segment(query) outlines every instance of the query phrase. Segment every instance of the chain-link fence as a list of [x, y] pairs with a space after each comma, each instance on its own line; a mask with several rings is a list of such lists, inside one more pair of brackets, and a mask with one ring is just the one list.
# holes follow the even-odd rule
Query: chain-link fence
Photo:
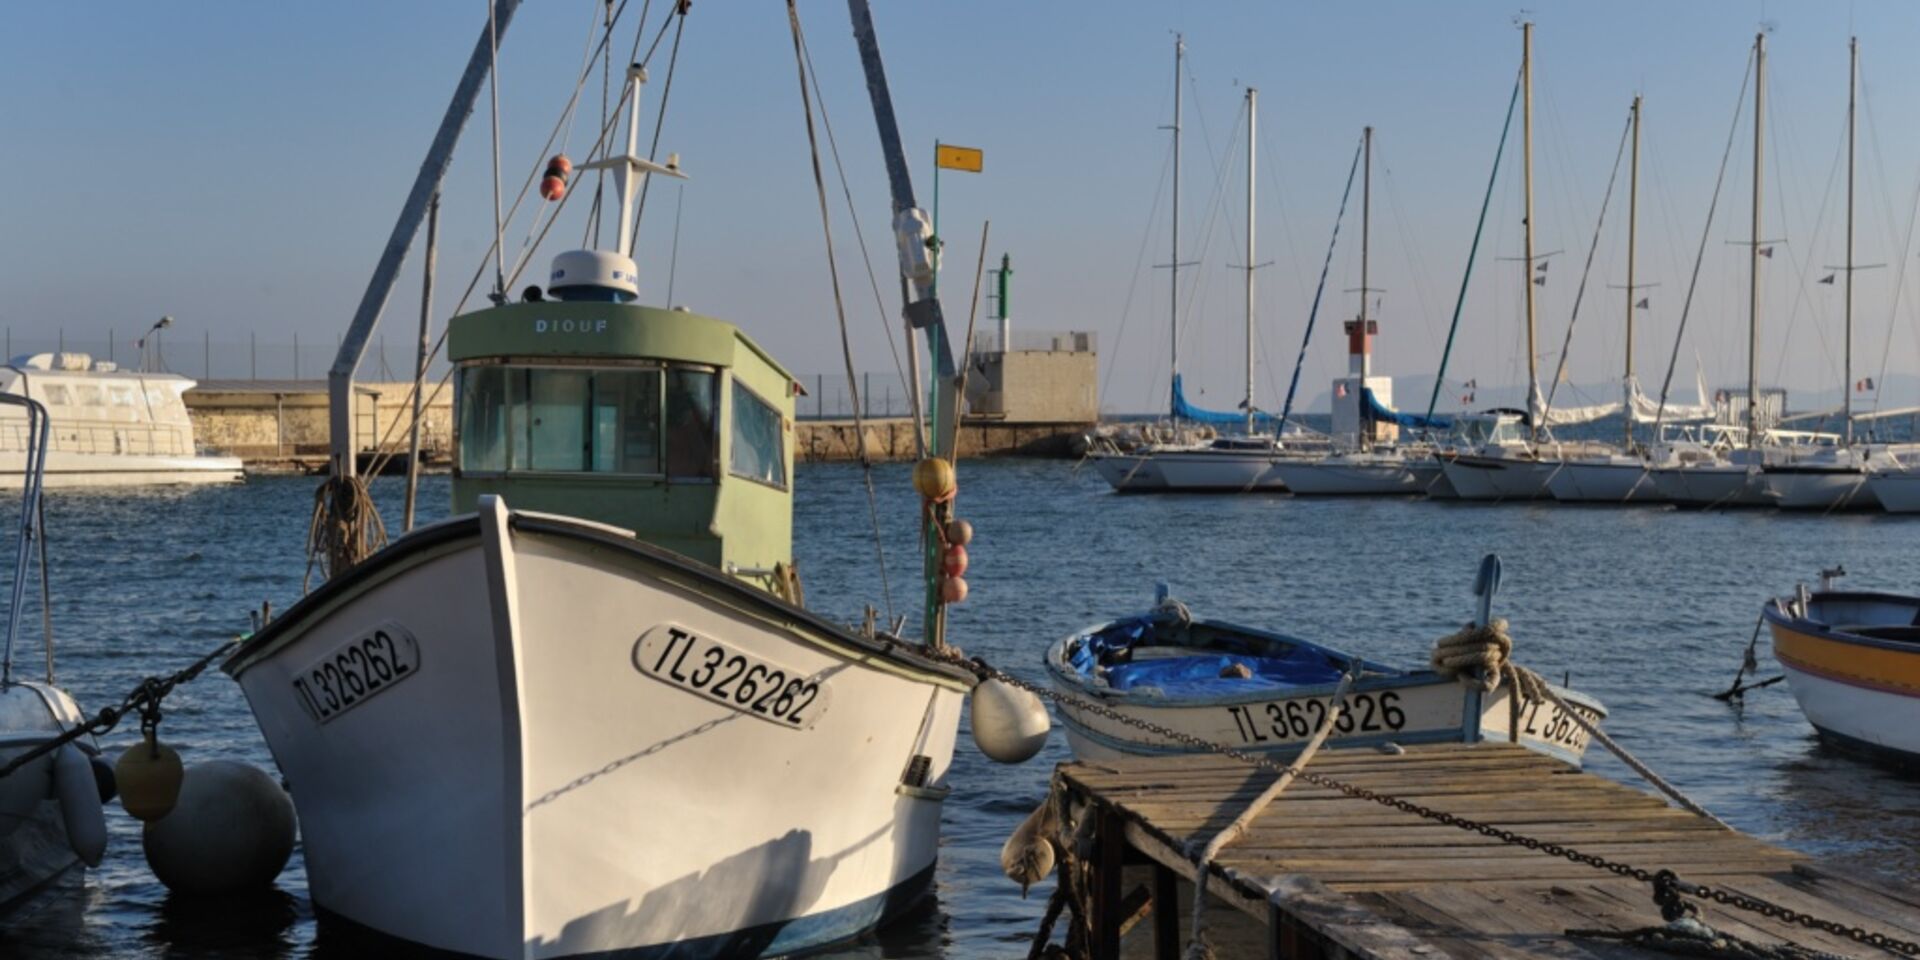
[[796, 398], [796, 416], [803, 420], [831, 420], [852, 419], [855, 412], [855, 393], [857, 389], [861, 417], [873, 418], [905, 417], [910, 415], [910, 400], [898, 374], [893, 372], [858, 373], [851, 389], [846, 374], [815, 374], [798, 376], [805, 395]]

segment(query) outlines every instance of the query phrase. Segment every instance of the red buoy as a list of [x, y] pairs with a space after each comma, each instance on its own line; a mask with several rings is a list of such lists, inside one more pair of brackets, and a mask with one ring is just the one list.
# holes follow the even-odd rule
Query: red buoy
[[546, 201], [557, 201], [564, 197], [566, 190], [566, 183], [562, 177], [549, 174], [542, 179], [540, 186], [540, 194]]
[[571, 173], [573, 166], [569, 158], [563, 152], [551, 158], [548, 165], [548, 174], [556, 174], [564, 179]]

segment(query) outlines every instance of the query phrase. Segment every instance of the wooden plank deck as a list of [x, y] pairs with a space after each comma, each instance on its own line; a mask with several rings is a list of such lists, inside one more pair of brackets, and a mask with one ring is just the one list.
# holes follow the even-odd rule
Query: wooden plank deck
[[[1671, 956], [1611, 942], [1567, 937], [1567, 929], [1632, 930], [1662, 925], [1648, 884], [1303, 782], [1295, 782], [1212, 865], [1207, 881], [1210, 894], [1268, 925], [1268, 954], [1277, 957], [1421, 958]], [[1417, 746], [1398, 756], [1371, 750], [1323, 751], [1309, 765], [1310, 772], [1651, 871], [1669, 868], [1684, 878], [1900, 939], [1920, 942], [1920, 890], [1906, 883], [1841, 871], [1674, 808], [1658, 798], [1511, 744]], [[1155, 906], [1169, 901], [1174, 875], [1193, 880], [1192, 856], [1276, 778], [1228, 757], [1188, 756], [1067, 764], [1060, 769], [1065, 782], [1096, 818], [1095, 960], [1119, 956], [1118, 910], [1121, 864], [1144, 857], [1157, 865]], [[1884, 957], [1896, 955], [1844, 937], [1689, 898], [1713, 929], [1761, 944], [1787, 943], [1845, 956]], [[1173, 910], [1155, 910], [1156, 956], [1168, 957]]]

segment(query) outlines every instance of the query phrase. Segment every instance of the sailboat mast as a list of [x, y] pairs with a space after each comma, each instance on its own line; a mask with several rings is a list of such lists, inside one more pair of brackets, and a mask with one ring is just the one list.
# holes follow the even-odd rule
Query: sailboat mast
[[1255, 418], [1254, 395], [1254, 362], [1255, 230], [1255, 198], [1256, 182], [1255, 173], [1257, 138], [1257, 90], [1251, 86], [1247, 89], [1248, 135], [1246, 181], [1247, 205], [1245, 295], [1246, 299], [1246, 387], [1245, 391], [1246, 431], [1250, 436], [1254, 431]]
[[1624, 417], [1624, 449], [1631, 451], [1633, 443], [1632, 395], [1634, 370], [1635, 296], [1635, 272], [1636, 256], [1638, 177], [1642, 97], [1636, 94], [1632, 106], [1632, 157], [1630, 166], [1629, 221], [1626, 279], [1625, 359], [1623, 389], [1627, 393]]
[[1747, 426], [1749, 447], [1756, 450], [1759, 445], [1757, 422], [1758, 405], [1757, 386], [1757, 349], [1759, 314], [1759, 267], [1762, 221], [1764, 97], [1765, 79], [1765, 36], [1764, 32], [1756, 34], [1755, 55], [1754, 128], [1750, 262], [1750, 310], [1747, 391]]
[[[1364, 156], [1363, 181], [1361, 271], [1361, 300], [1358, 318], [1361, 335], [1369, 335], [1368, 325], [1367, 298], [1370, 291], [1369, 278], [1371, 179], [1371, 141], [1373, 129], [1370, 125], [1363, 129], [1363, 152]], [[1363, 354], [1359, 374], [1362, 379], [1360, 388], [1365, 389], [1365, 378], [1370, 375], [1370, 350]]]
[[1854, 428], [1851, 395], [1852, 389], [1853, 307], [1855, 180], [1855, 135], [1857, 68], [1857, 37], [1850, 39], [1850, 61], [1848, 123], [1848, 162], [1845, 278], [1845, 337], [1842, 393], [1846, 440], [1850, 445], [1853, 440]]
[[1179, 377], [1179, 335], [1178, 324], [1179, 302], [1178, 272], [1180, 268], [1180, 247], [1179, 242], [1182, 122], [1182, 103], [1181, 76], [1184, 53], [1184, 35], [1175, 33], [1176, 49], [1174, 76], [1174, 89], [1175, 95], [1172, 134], [1173, 141], [1172, 166], [1171, 256], [1169, 261], [1170, 277], [1170, 306], [1169, 325], [1171, 340], [1171, 377]]
[[[1523, 280], [1525, 285], [1529, 389], [1528, 408], [1531, 413], [1535, 407], [1534, 398], [1539, 394], [1537, 353], [1536, 302], [1534, 275], [1534, 225], [1532, 167], [1532, 121], [1531, 52], [1533, 23], [1523, 23], [1523, 125], [1524, 237]], [[1531, 414], [1528, 419], [1530, 440], [1537, 439], [1538, 426]]]

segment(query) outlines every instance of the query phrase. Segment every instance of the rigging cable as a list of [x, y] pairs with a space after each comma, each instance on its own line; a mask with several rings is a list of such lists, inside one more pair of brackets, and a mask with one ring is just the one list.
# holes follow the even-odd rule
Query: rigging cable
[[901, 360], [892, 325], [877, 280], [877, 276], [852, 195], [848, 178], [838, 150], [828, 108], [818, 82], [818, 71], [814, 69], [809, 46], [802, 35], [802, 48], [808, 77], [813, 89], [813, 97], [819, 107], [821, 125], [827, 139], [829, 154], [832, 158], [874, 300], [877, 318], [885, 337], [904, 394], [914, 394]]
[[1521, 77], [1517, 72], [1487, 188], [1469, 252], [1466, 266], [1426, 414], [1423, 420], [1422, 437], [1430, 436], [1431, 423], [1444, 378], [1469, 285], [1474, 261], [1485, 225], [1487, 212], [1492, 200], [1505, 144], [1510, 130], [1514, 109], [1519, 99], [1521, 88]]
[[[1301, 372], [1305, 359], [1333, 257], [1337, 247], [1338, 236], [1359, 164], [1365, 140], [1364, 135], [1361, 143], [1356, 146], [1318, 284], [1306, 323], [1300, 349], [1276, 429], [1276, 434], [1283, 432], [1290, 416]], [[1362, 290], [1363, 301], [1369, 292]], [[1364, 390], [1364, 380], [1360, 386]]]
[[[1910, 263], [1911, 246], [1914, 234], [1915, 214], [1920, 212], [1920, 184], [1916, 184], [1914, 199], [1909, 205], [1909, 215], [1903, 240], [1898, 246], [1900, 254], [1893, 293], [1888, 310], [1887, 332], [1883, 344], [1881, 363], [1876, 384], [1883, 386], [1892, 349], [1892, 341]], [[1868, 85], [1862, 72], [1861, 90], [1868, 126], [1883, 197], [1887, 194], [1884, 162]], [[1883, 393], [1878, 387], [1874, 390], [1873, 411], [1878, 414]], [[1894, 246], [1890, 223], [1886, 223], [1890, 249]]]
[[[1119, 351], [1130, 316], [1149, 243], [1153, 237], [1153, 229], [1157, 219], [1159, 201], [1166, 188], [1171, 152], [1171, 145], [1163, 156], [1163, 162], [1149, 210], [1148, 222], [1143, 230], [1140, 247], [1136, 255], [1136, 263], [1124, 297], [1119, 329], [1116, 333], [1113, 346], [1115, 355], [1102, 380], [1099, 394], [1103, 398], [1110, 397], [1110, 386], [1112, 377], [1119, 366], [1117, 362]], [[1150, 371], [1149, 383], [1157, 381], [1160, 369], [1156, 361]]]
[[883, 596], [889, 620], [895, 618], [872, 473], [872, 461], [868, 451], [844, 302], [832, 237], [830, 212], [813, 119], [812, 101], [808, 88], [808, 72], [802, 31], [795, 0], [787, 0], [787, 11], [793, 40], [797, 75], [805, 119], [813, 177], [815, 182], [844, 363], [852, 405], [858, 451], [866, 484], [870, 517], [874, 534], [874, 546], [881, 576]]
[[[656, 115], [656, 121], [649, 148], [649, 158], [657, 156], [664, 125], [665, 116], [677, 68], [677, 59], [687, 15], [692, 0], [676, 0], [673, 13], [677, 17], [675, 34], [670, 50], [666, 77], [663, 84], [661, 102]], [[629, 250], [637, 248], [639, 228], [642, 223], [652, 177], [642, 180], [640, 193], [629, 242]]]
[[1664, 377], [1653, 427], [1653, 435], [1658, 439], [1663, 422], [1672, 380], [1696, 289], [1704, 256], [1734, 143], [1749, 84], [1752, 80], [1754, 53], [1751, 47], [1740, 90], [1736, 96], [1734, 116], [1730, 128], [1702, 232], [1686, 295], [1676, 330], [1668, 367]]
[[496, 281], [494, 298], [497, 303], [504, 303], [506, 290], [503, 235], [504, 225], [501, 208], [500, 166], [500, 115], [498, 91], [498, 36], [495, 5], [491, 0], [487, 0], [490, 61], [488, 74], [491, 97], [492, 173], [493, 213], [494, 217]]
[[1565, 375], [1572, 338], [1595, 256], [1599, 246], [1605, 218], [1633, 122], [1631, 113], [1623, 129], [1612, 170], [1610, 174], [1596, 221], [1592, 240], [1572, 306], [1569, 321], [1554, 376], [1549, 387], [1541, 418], [1550, 426], [1554, 399], [1561, 381]]

